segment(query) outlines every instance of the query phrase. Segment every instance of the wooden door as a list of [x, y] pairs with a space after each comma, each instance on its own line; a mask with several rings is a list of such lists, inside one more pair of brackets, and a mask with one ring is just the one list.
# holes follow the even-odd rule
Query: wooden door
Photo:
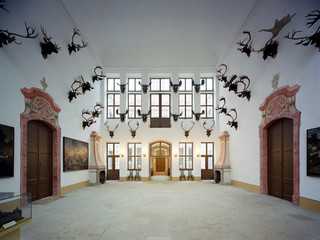
[[293, 187], [293, 121], [290, 119], [280, 119], [268, 128], [268, 191], [270, 195], [290, 201], [292, 201]]
[[213, 153], [213, 143], [207, 142], [209, 143], [201, 143], [201, 179], [207, 180], [210, 179], [214, 179], [214, 171], [213, 164], [214, 166]]
[[120, 162], [119, 149], [119, 143], [107, 143], [107, 180], [119, 180], [119, 166]]
[[166, 165], [166, 159], [163, 157], [157, 157], [155, 160], [156, 164], [155, 165], [155, 170], [156, 170], [155, 172], [159, 174], [163, 174], [165, 173]]
[[52, 130], [44, 124], [38, 121], [29, 121], [27, 125], [27, 192], [31, 192], [33, 201], [39, 199], [52, 195]]

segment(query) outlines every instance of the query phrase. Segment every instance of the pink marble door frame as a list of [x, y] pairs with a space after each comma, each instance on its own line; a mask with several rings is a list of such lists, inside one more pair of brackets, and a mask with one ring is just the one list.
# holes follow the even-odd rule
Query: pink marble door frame
[[295, 104], [295, 94], [299, 91], [300, 85], [296, 85], [292, 87], [286, 86], [278, 89], [268, 96], [264, 102], [259, 108], [262, 113], [262, 121], [259, 127], [260, 149], [260, 193], [267, 195], [268, 193], [268, 146], [267, 133], [269, 126], [278, 120], [284, 118], [288, 118], [293, 120], [293, 190], [292, 203], [295, 205], [299, 205], [300, 189], [299, 177], [300, 171], [299, 148], [300, 130], [300, 126], [301, 112], [296, 109]]
[[[27, 125], [29, 121], [35, 120], [40, 121], [48, 126], [52, 131], [52, 195], [61, 195], [61, 129], [58, 123], [58, 114], [60, 110], [59, 106], [55, 104], [51, 96], [45, 92], [40, 89], [36, 88], [27, 89], [25, 88], [20, 90], [25, 97], [26, 101], [26, 108], [24, 112], [20, 116], [20, 193], [27, 193]], [[34, 107], [38, 107], [40, 106], [39, 110], [46, 109], [42, 112], [35, 112], [36, 108]]]

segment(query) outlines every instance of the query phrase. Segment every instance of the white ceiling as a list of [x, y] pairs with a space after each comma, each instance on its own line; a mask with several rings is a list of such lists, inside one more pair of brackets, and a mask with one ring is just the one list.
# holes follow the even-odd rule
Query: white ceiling
[[122, 68], [131, 67], [209, 67], [216, 66], [225, 54], [246, 20], [257, 0], [128, 0], [60, 0], [74, 23], [78, 27], [94, 53], [104, 67], [118, 67]]

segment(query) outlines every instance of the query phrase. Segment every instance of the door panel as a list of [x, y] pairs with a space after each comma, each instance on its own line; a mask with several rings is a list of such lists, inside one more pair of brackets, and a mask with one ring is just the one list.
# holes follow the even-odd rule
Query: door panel
[[162, 173], [165, 172], [165, 158], [156, 158], [156, 172], [160, 173], [161, 171]]
[[107, 175], [106, 179], [109, 180], [119, 180], [119, 166], [120, 162], [119, 153], [119, 143], [107, 143], [107, 149], [108, 153], [107, 162]]
[[213, 143], [207, 142], [209, 143], [201, 143], [201, 179], [206, 180], [214, 179], [213, 158]]
[[268, 128], [268, 191], [270, 195], [291, 201], [293, 192], [293, 125], [291, 119], [280, 119]]
[[27, 141], [27, 191], [32, 193], [32, 200], [36, 200], [42, 198], [52, 195], [52, 133], [51, 129], [41, 122], [35, 121], [28, 122]]

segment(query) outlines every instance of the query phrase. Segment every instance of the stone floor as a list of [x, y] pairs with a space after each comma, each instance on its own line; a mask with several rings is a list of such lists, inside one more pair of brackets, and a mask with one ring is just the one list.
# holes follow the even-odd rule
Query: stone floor
[[232, 186], [215, 184], [211, 181], [194, 182], [190, 181], [175, 182], [167, 181], [133, 182], [111, 182], [92, 187], [87, 187], [68, 193], [65, 198], [43, 205], [33, 205], [33, 221], [21, 229], [21, 240], [42, 240], [75, 239], [79, 240], [130, 239], [165, 240], [174, 239], [178, 240], [195, 239], [203, 240], [207, 239], [254, 240], [313, 240], [320, 239], [320, 214], [309, 211], [293, 206], [290, 202], [268, 196], [257, 194]]

